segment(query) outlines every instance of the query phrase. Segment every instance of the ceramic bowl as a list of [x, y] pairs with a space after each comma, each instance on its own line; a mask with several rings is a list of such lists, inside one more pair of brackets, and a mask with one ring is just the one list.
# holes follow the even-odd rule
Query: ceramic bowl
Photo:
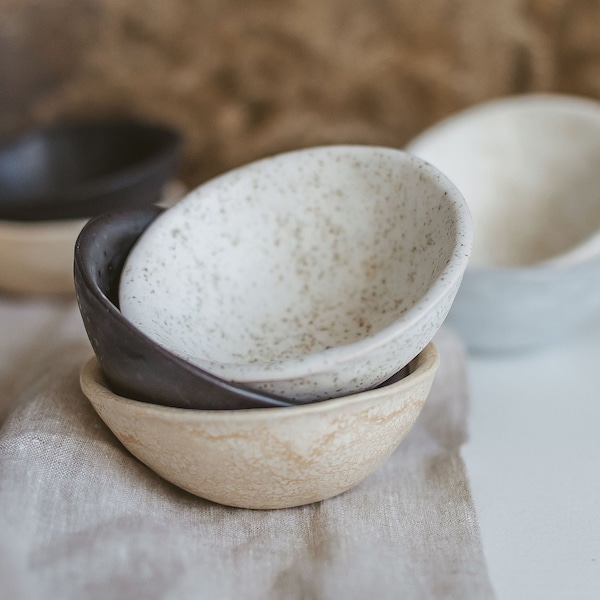
[[377, 389], [342, 398], [297, 407], [234, 411], [204, 411], [167, 408], [134, 401], [114, 394], [109, 387], [95, 358], [85, 366], [81, 376], [82, 389], [102, 419], [130, 452], [162, 477], [193, 494], [218, 503], [243, 508], [268, 509], [289, 507], [312, 503], [340, 494], [360, 482], [391, 454], [414, 424], [429, 392], [439, 361], [437, 350], [431, 343], [412, 363], [410, 375]]
[[172, 178], [179, 161], [181, 141], [178, 133], [169, 128], [140, 122], [139, 121], [87, 121], [51, 125], [27, 132], [15, 139], [3, 143], [0, 147], [0, 219], [14, 221], [66, 220], [88, 218], [108, 211], [151, 204], [160, 199], [165, 182]]
[[235, 409], [289, 406], [291, 402], [226, 382], [171, 353], [148, 338], [123, 317], [118, 306], [118, 287], [122, 266], [132, 246], [144, 230], [164, 209], [157, 207], [144, 208], [110, 213], [93, 218], [82, 230], [75, 245], [74, 268], [74, 280], [78, 304], [90, 342], [112, 389], [120, 394], [137, 400], [175, 407], [205, 409]]
[[86, 220], [74, 220], [29, 222], [19, 221], [0, 221], [0, 292], [22, 295], [32, 295], [73, 296], [73, 276], [72, 272], [73, 250], [76, 239]]
[[178, 134], [168, 129], [135, 122], [88, 122], [65, 125], [56, 125], [29, 132], [0, 146], [0, 291], [19, 294], [73, 295], [72, 260], [74, 243], [87, 218], [108, 210], [146, 205], [160, 200], [168, 193], [167, 184], [174, 174], [180, 156], [180, 140]]
[[463, 197], [441, 173], [423, 161], [395, 149], [360, 146], [328, 146], [286, 153], [241, 167], [201, 186], [154, 221], [142, 235], [127, 258], [120, 284], [120, 305], [123, 315], [153, 340], [179, 356], [223, 378], [296, 400], [312, 400], [341, 396], [374, 387], [404, 367], [429, 343], [445, 318], [459, 286], [471, 249], [471, 221]]
[[527, 95], [501, 99], [477, 106], [435, 125], [410, 143], [407, 150], [439, 167], [464, 194], [473, 216], [476, 236], [472, 257], [459, 293], [447, 321], [461, 332], [470, 348], [477, 351], [510, 351], [532, 349], [557, 340], [580, 327], [600, 312], [600, 168], [600, 103], [586, 99], [557, 95]]

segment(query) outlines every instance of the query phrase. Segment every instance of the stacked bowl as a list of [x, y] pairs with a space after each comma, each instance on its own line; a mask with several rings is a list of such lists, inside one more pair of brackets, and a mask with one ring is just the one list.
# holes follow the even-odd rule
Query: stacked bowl
[[439, 359], [431, 340], [443, 322], [457, 293], [471, 251], [472, 231], [470, 216], [460, 192], [436, 169], [420, 159], [398, 150], [359, 146], [326, 146], [282, 154], [252, 163], [207, 182], [166, 211], [155, 208], [105, 214], [89, 222], [78, 237], [75, 253], [75, 284], [82, 317], [96, 355], [82, 370], [81, 386], [101, 417], [129, 450], [164, 478], [195, 494], [223, 504], [249, 508], [279, 508], [310, 503], [339, 494], [361, 481], [394, 450], [415, 422], [430, 389]]
[[0, 145], [0, 291], [22, 295], [73, 295], [72, 260], [75, 241], [86, 220], [95, 215], [118, 208], [143, 206], [160, 200], [166, 186], [173, 176], [179, 163], [181, 142], [179, 134], [171, 128], [134, 120], [99, 120], [57, 123], [28, 131]]

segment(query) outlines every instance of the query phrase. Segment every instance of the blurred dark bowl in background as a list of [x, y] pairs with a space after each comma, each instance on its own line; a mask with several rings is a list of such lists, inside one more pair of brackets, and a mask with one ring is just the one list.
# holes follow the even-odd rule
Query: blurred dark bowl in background
[[0, 145], [0, 219], [24, 221], [57, 220], [91, 217], [101, 213], [119, 209], [140, 207], [159, 201], [167, 182], [173, 178], [181, 160], [181, 136], [171, 128], [130, 120], [105, 120], [54, 124], [25, 132], [17, 138]]

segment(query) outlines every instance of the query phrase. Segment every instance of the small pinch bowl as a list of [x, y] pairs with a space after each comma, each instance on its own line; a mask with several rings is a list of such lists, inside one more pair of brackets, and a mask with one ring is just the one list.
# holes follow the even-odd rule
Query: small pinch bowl
[[430, 162], [445, 173], [465, 196], [474, 219], [475, 241], [471, 259], [447, 322], [461, 333], [472, 352], [500, 352], [529, 351], [560, 340], [583, 326], [600, 314], [600, 168], [600, 103], [582, 98], [552, 94], [535, 94], [504, 98], [479, 105], [449, 118], [425, 131], [410, 143], [405, 150]]
[[162, 208], [151, 206], [132, 210], [104, 214], [89, 221], [82, 230], [75, 245], [73, 276], [79, 309], [91, 344], [112, 389], [119, 394], [141, 401], [176, 407], [200, 409], [237, 409], [291, 406], [291, 402], [224, 381], [169, 352], [147, 337], [121, 315], [118, 305], [118, 287], [122, 266], [132, 246], [149, 224], [162, 212]]
[[376, 389], [337, 399], [283, 409], [227, 411], [209, 411], [168, 408], [134, 401], [114, 394], [109, 388], [96, 359], [92, 359], [82, 370], [81, 388], [101, 418], [128, 450], [160, 476], [195, 495], [228, 506], [257, 509], [276, 509], [313, 503], [339, 494], [358, 484], [392, 453], [414, 424], [429, 393], [439, 362], [439, 356], [434, 344], [429, 344], [410, 365], [410, 373], [398, 381], [391, 381]]
[[395, 149], [363, 146], [325, 146], [281, 154], [246, 165], [205, 183], [155, 220], [141, 236], [127, 258], [120, 283], [119, 298], [122, 314], [154, 341], [188, 361], [227, 380], [298, 401], [338, 397], [373, 388], [403, 368], [431, 341], [447, 314], [459, 286], [470, 252], [472, 233], [470, 214], [460, 193], [439, 171], [421, 160]]
[[180, 159], [180, 136], [171, 129], [134, 121], [87, 121], [52, 125], [29, 131], [0, 145], [0, 291], [23, 295], [73, 295], [72, 254], [76, 238], [88, 218], [105, 211], [152, 204], [163, 197], [168, 182], [174, 175]]

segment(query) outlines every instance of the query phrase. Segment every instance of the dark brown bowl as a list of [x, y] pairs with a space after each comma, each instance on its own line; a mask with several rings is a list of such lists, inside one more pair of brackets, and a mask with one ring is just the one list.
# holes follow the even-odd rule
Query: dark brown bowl
[[145, 229], [162, 211], [157, 207], [148, 207], [141, 209], [107, 214], [91, 219], [81, 232], [75, 245], [74, 278], [78, 304], [88, 336], [105, 375], [113, 392], [125, 397], [166, 406], [211, 410], [218, 409], [239, 409], [293, 406], [295, 402], [253, 390], [221, 379], [189, 363], [161, 347], [142, 333], [121, 314], [118, 303], [118, 286], [123, 265], [133, 245]]
[[159, 201], [165, 184], [174, 176], [181, 158], [181, 136], [171, 128], [134, 121], [95, 121], [53, 125], [30, 131], [0, 145], [0, 220], [16, 221], [62, 220], [91, 217], [109, 211], [146, 206]]

